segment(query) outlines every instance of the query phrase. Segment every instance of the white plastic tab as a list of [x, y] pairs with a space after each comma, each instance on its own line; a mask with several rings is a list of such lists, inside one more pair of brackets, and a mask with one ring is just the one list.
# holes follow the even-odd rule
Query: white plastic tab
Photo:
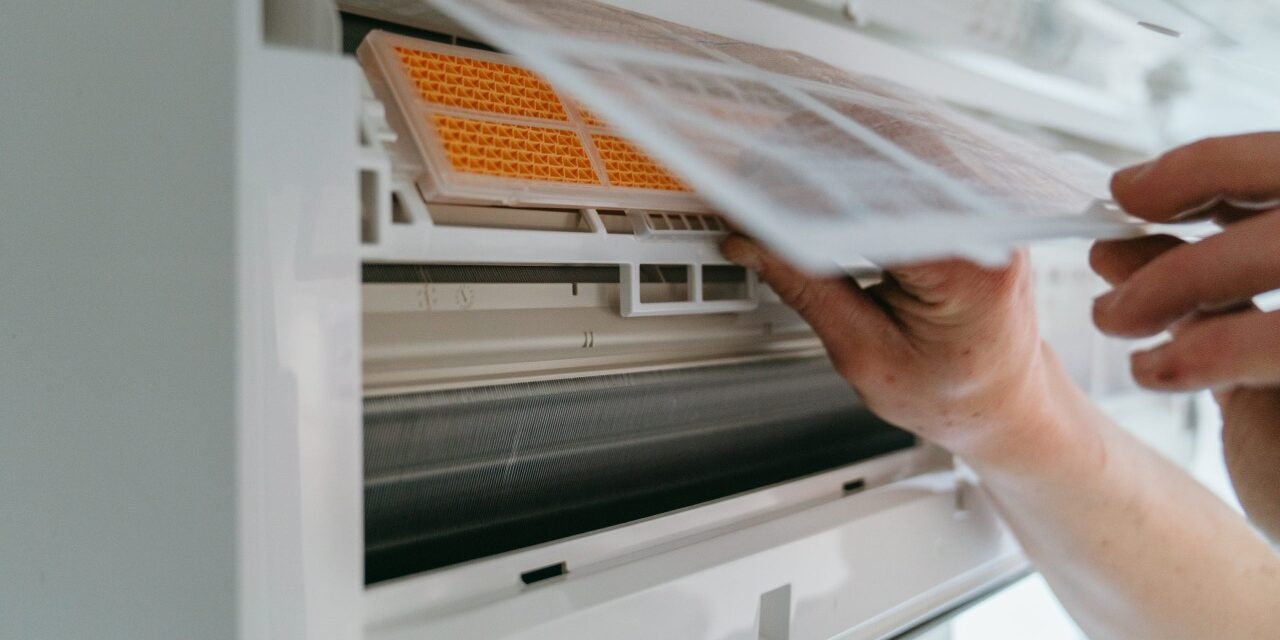
[[743, 298], [723, 300], [708, 300], [704, 298], [703, 267], [699, 264], [673, 266], [687, 266], [688, 277], [686, 284], [687, 296], [685, 300], [674, 301], [646, 302], [642, 299], [641, 265], [631, 263], [620, 265], [620, 313], [625, 317], [699, 314], [752, 311], [759, 305], [758, 281], [755, 271], [745, 271], [745, 290]]

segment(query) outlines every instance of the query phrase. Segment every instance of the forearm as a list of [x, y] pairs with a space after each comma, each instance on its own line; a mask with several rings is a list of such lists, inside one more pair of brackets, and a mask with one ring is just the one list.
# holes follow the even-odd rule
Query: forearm
[[1028, 419], [1038, 421], [1031, 440], [1011, 444], [1028, 450], [1002, 454], [988, 448], [967, 457], [1026, 551], [1080, 625], [1094, 638], [1272, 638], [1280, 627], [1280, 562], [1269, 546], [1249, 528], [1247, 523], [1181, 470], [1122, 431], [1083, 396], [1052, 361], [1046, 365], [1048, 390], [1043, 411]]

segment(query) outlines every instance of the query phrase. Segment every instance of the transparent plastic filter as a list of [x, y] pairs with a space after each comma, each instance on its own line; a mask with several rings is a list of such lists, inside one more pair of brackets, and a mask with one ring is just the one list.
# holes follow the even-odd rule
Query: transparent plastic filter
[[1067, 236], [1109, 237], [1134, 234], [1136, 227], [1117, 212], [1096, 205], [1106, 195], [1103, 175], [885, 81], [857, 76], [799, 54], [746, 44], [585, 0], [431, 0], [434, 6], [511, 54], [583, 106], [591, 119], [609, 123], [678, 176], [718, 211], [803, 268], [828, 272], [869, 260], [886, 263], [959, 255], [998, 262], [1017, 244], [1037, 239]]

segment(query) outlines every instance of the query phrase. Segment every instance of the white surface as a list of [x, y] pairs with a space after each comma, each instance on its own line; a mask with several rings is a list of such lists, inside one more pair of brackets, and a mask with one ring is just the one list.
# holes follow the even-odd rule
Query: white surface
[[57, 4], [5, 2], [0, 23], [0, 203], [0, 567], [0, 638], [229, 638], [237, 628], [236, 436], [236, 105], [239, 5], [227, 2], [197, 3], [163, 21], [152, 3], [125, 0], [109, 3], [85, 0]]
[[[613, 559], [575, 560], [572, 540], [372, 588], [368, 597], [368, 637], [380, 639], [434, 637], [463, 638], [599, 638], [740, 639], [757, 638], [762, 595], [787, 586], [791, 592], [790, 639], [877, 638], [896, 632], [1023, 569], [1026, 563], [981, 493], [968, 486], [958, 499], [953, 473], [942, 472], [866, 490], [849, 497], [838, 497], [839, 476], [833, 473], [827, 499], [779, 517], [767, 515], [749, 526], [731, 525], [686, 537], [667, 538], [658, 548]], [[523, 587], [516, 581], [520, 572], [567, 560], [568, 575]], [[629, 538], [645, 546], [664, 538], [649, 533]], [[668, 517], [649, 521], [653, 527], [667, 527]], [[814, 483], [805, 481], [784, 486], [793, 491]], [[627, 541], [628, 526], [612, 532]], [[698, 517], [697, 509], [685, 512], [686, 520]]]
[[823, 356], [821, 345], [807, 325], [768, 290], [762, 290], [762, 304], [751, 312], [655, 317], [620, 317], [617, 284], [504, 284], [444, 283], [440, 284], [367, 284], [363, 286], [363, 380], [366, 396], [597, 375], [717, 365], [783, 357]]
[[356, 119], [361, 81], [355, 62], [334, 56], [285, 50], [262, 50], [246, 44], [241, 51], [237, 138], [239, 151], [235, 282], [237, 286], [237, 503], [240, 636], [348, 639], [358, 637], [363, 568], [360, 336]]
[[173, 11], [129, 1], [6, 5], [0, 25], [0, 66], [7, 89], [0, 93], [0, 247], [0, 480], [0, 638], [357, 638], [361, 585], [358, 280], [354, 166], [356, 67], [334, 56], [265, 50], [261, 43], [262, 4], [248, 0], [198, 3]]
[[950, 640], [1024, 640], [1030, 638], [1038, 640], [1085, 640], [1085, 636], [1058, 601], [1041, 576], [1033, 574], [996, 594], [957, 616], [950, 624]]
[[700, 274], [704, 265], [729, 265], [717, 247], [725, 235], [691, 232], [686, 236], [606, 233], [601, 227], [591, 231], [559, 231], [488, 227], [466, 227], [434, 224], [430, 217], [430, 207], [417, 200], [416, 192], [406, 189], [404, 199], [411, 216], [407, 223], [393, 223], [388, 212], [377, 222], [376, 240], [364, 243], [361, 252], [366, 262], [422, 264], [551, 265], [621, 265], [619, 285], [623, 294], [619, 311], [625, 316], [701, 314], [750, 311], [759, 305], [755, 273], [748, 275], [748, 294], [741, 300], [701, 300], [701, 287], [689, 286], [690, 300], [664, 303], [641, 302], [636, 279], [641, 265], [687, 266], [690, 272]]

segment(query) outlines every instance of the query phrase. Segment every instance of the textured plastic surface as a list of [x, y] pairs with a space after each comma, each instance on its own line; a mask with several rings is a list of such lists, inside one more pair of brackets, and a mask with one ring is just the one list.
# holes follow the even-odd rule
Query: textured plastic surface
[[421, 99], [428, 103], [477, 111], [548, 120], [567, 121], [568, 117], [552, 87], [530, 72], [517, 66], [422, 50], [398, 45], [395, 49], [404, 71], [411, 77]]
[[460, 118], [436, 114], [432, 120], [450, 165], [455, 171], [530, 180], [571, 183], [601, 184], [599, 179], [579, 138], [574, 132], [561, 129]]
[[799, 54], [747, 44], [584, 0], [480, 0], [476, 2], [432, 0], [432, 4], [489, 41], [499, 42], [531, 68], [644, 149], [738, 225], [810, 270], [835, 271], [864, 257], [885, 263], [958, 254], [996, 262], [1018, 243], [1048, 237], [1133, 235], [1138, 229], [1116, 212], [1092, 205], [1107, 193], [1101, 173], [884, 81], [851, 74]]
[[678, 191], [689, 191], [689, 188], [644, 154], [631, 143], [617, 136], [609, 135], [594, 135], [592, 140], [599, 154], [610, 183], [616, 186]]
[[405, 36], [372, 31], [358, 51], [363, 64], [387, 95], [381, 96], [395, 113], [392, 122], [411, 138], [422, 159], [425, 171], [416, 182], [429, 201], [537, 206], [642, 208], [697, 212], [708, 210], [691, 189], [591, 112], [580, 110], [580, 102], [565, 98], [548, 83], [502, 54], [430, 42]]

